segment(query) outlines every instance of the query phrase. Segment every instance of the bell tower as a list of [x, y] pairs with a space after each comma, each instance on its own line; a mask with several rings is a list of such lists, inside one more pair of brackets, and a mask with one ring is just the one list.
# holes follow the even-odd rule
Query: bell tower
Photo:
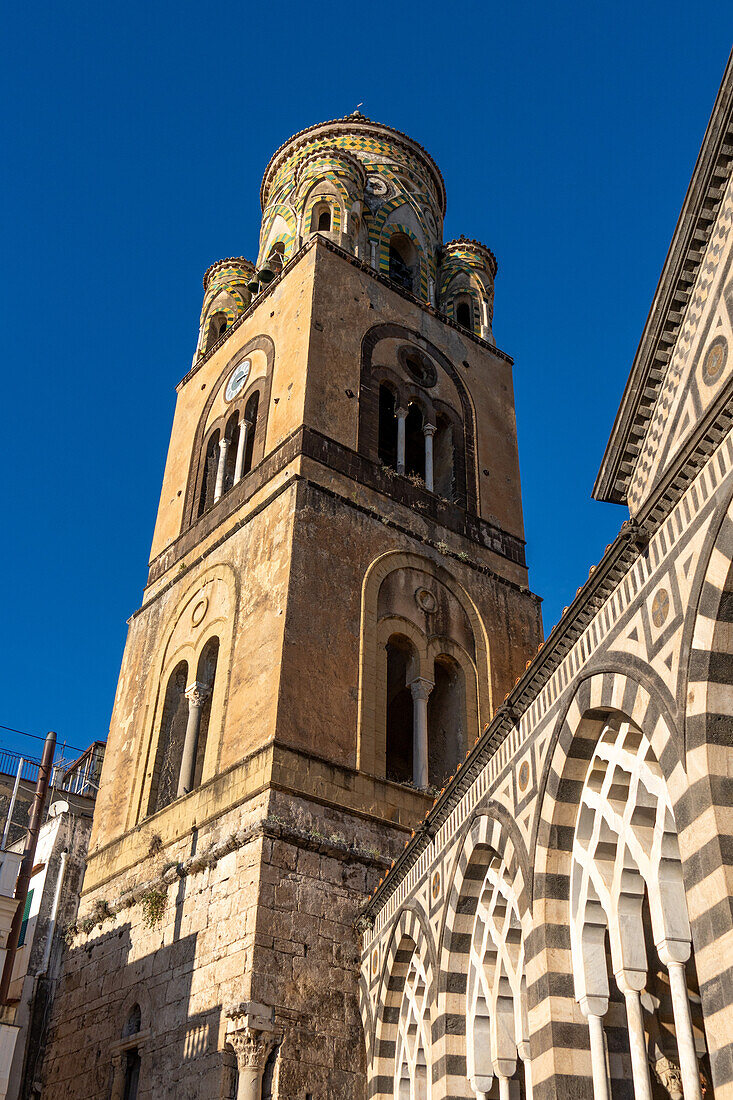
[[[358, 1006], [358, 942], [353, 923], [360, 906], [490, 719], [541, 640], [539, 601], [528, 590], [510, 357], [495, 346], [492, 327], [496, 259], [486, 246], [463, 237], [444, 245], [445, 186], [437, 165], [415, 140], [357, 114], [302, 130], [277, 150], [264, 172], [259, 255], [219, 260], [204, 275], [204, 300], [193, 364], [180, 382], [143, 600], [132, 617], [116, 694], [82, 898], [44, 1065], [43, 1097], [131, 1096], [133, 1071], [139, 1096], [175, 1096], [195, 1078], [200, 1096], [363, 1098], [365, 1070]], [[100, 987], [107, 991], [93, 1033], [79, 1019]]]

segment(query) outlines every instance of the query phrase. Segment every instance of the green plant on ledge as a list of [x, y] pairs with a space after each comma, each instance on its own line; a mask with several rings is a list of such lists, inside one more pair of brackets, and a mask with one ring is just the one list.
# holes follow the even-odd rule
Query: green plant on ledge
[[167, 897], [167, 891], [152, 888], [142, 895], [140, 900], [143, 912], [143, 920], [145, 928], [154, 928], [160, 923], [165, 908]]

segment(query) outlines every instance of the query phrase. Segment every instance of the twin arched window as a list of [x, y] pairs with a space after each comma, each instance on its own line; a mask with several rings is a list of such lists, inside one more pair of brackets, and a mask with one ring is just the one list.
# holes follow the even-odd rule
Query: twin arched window
[[412, 642], [403, 635], [393, 634], [387, 644], [386, 755], [386, 777], [394, 781], [412, 783], [418, 787], [441, 786], [446, 778], [454, 773], [465, 751], [467, 721], [465, 674], [455, 658], [443, 653], [433, 659], [433, 682], [417, 675], [417, 656]]
[[246, 402], [243, 412], [235, 410], [230, 414], [225, 424], [223, 434], [219, 428], [212, 432], [206, 444], [200, 483], [198, 507], [197, 513], [199, 517], [240, 481], [252, 468], [259, 402], [259, 392], [255, 391]]
[[453, 422], [442, 412], [433, 411], [431, 402], [408, 399], [406, 405], [399, 405], [396, 391], [390, 384], [382, 383], [379, 389], [378, 453], [381, 464], [424, 484], [427, 489], [451, 501], [456, 497], [455, 471], [455, 445]]
[[195, 670], [190, 669], [187, 661], [181, 661], [171, 672], [166, 686], [152, 781], [148, 804], [148, 813], [152, 814], [168, 805], [177, 798], [188, 793], [200, 784], [206, 749], [219, 650], [219, 638], [211, 637], [202, 650]]

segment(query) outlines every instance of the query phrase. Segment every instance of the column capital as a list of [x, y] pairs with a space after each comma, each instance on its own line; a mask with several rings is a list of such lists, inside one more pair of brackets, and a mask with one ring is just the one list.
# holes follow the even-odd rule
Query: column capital
[[426, 679], [418, 677], [409, 684], [410, 689], [412, 694], [413, 700], [427, 700], [434, 686], [434, 683]]
[[681, 1071], [677, 1065], [665, 1056], [661, 1056], [653, 1065], [654, 1074], [670, 1096], [671, 1100], [680, 1100], [683, 1096], [683, 1087]]
[[240, 1072], [247, 1069], [263, 1070], [268, 1056], [275, 1042], [275, 1036], [271, 1033], [265, 1033], [249, 1027], [245, 1027], [227, 1032], [227, 1040], [233, 1048], [237, 1059], [238, 1068]]
[[224, 436], [219, 441], [218, 445], [220, 450], [224, 451], [229, 447], [230, 441], [228, 437]]
[[435, 424], [425, 423], [422, 430], [425, 436], [432, 436], [437, 432], [437, 427]]
[[189, 702], [189, 705], [193, 707], [201, 707], [208, 697], [210, 690], [210, 686], [199, 681], [195, 681], [186, 687], [185, 691], [185, 695]]
[[590, 995], [579, 998], [579, 1006], [583, 1015], [586, 1019], [590, 1016], [604, 1017], [608, 1009], [609, 999], [607, 996]]
[[691, 944], [689, 940], [674, 939], [665, 939], [656, 945], [659, 957], [664, 966], [669, 967], [676, 964], [684, 966], [689, 959], [691, 954]]
[[398, 419], [401, 418], [406, 418], [408, 411], [407, 407], [402, 406], [398, 406], [395, 410], [395, 415]]
[[618, 987], [624, 996], [628, 996], [631, 994], [639, 995], [646, 989], [647, 972], [628, 968], [615, 972], [615, 976]]

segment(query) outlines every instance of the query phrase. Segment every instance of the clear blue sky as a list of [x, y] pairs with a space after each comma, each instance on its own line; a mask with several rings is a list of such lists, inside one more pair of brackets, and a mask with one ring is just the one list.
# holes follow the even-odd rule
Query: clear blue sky
[[[442, 169], [448, 190], [447, 239], [462, 233], [488, 243], [499, 259], [494, 329], [499, 346], [513, 355], [531, 585], [543, 596], [546, 633], [618, 529], [624, 510], [590, 501], [592, 486], [730, 48], [733, 10], [728, 2], [579, 4], [416, 3], [357, 5], [149, 3], [124, 4], [11, 4], [4, 17], [2, 176], [4, 345], [3, 443], [4, 500], [1, 724], [37, 733], [52, 727], [73, 746], [106, 737], [128, 617], [140, 602], [177, 384], [191, 363], [206, 266], [222, 256], [257, 253], [260, 178], [270, 155], [293, 131], [355, 109], [405, 131], [427, 147]], [[41, 746], [0, 732], [3, 743], [37, 751]]]

